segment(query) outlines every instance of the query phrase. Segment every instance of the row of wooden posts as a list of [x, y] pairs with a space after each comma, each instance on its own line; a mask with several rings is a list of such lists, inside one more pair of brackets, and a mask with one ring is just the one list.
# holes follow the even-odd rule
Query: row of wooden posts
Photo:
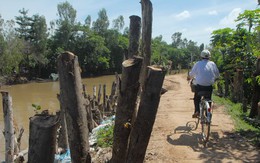
[[[16, 162], [22, 162], [25, 158], [28, 153], [28, 149], [22, 150], [20, 149], [22, 136], [24, 132], [23, 128], [19, 129], [15, 122], [13, 115], [12, 98], [8, 91], [1, 91], [3, 104], [3, 108], [5, 129], [3, 132], [6, 141], [5, 154], [5, 158], [6, 162], [12, 162], [12, 160]], [[65, 123], [65, 121], [60, 121], [60, 117], [64, 118], [64, 115], [57, 111], [57, 115], [50, 115], [48, 111], [44, 110], [41, 114], [36, 114], [34, 117], [30, 118], [30, 141], [32, 144], [39, 143], [38, 140], [33, 140], [33, 138], [40, 139], [44, 141], [43, 145], [45, 146], [46, 140], [43, 139], [49, 138], [48, 134], [55, 135], [51, 132], [56, 132], [54, 127], [58, 127], [58, 131], [57, 135], [58, 137], [56, 146], [64, 149], [68, 149], [68, 139], [65, 135], [68, 133], [64, 129], [65, 124], [58, 123], [61, 122]], [[86, 87], [87, 86], [83, 85], [83, 94], [85, 99], [89, 101], [89, 104], [91, 108], [91, 116], [92, 122], [88, 126], [90, 131], [101, 123], [103, 119], [107, 117], [115, 114], [116, 106], [117, 94], [117, 81], [113, 81], [111, 89], [111, 94], [107, 96], [106, 85], [99, 85], [98, 94], [97, 91], [96, 86], [93, 86], [93, 96], [87, 94]], [[40, 125], [44, 125], [44, 130], [51, 130], [48, 132], [41, 132], [39, 133], [38, 129]], [[57, 97], [60, 101], [60, 96], [58, 93]], [[116, 80], [120, 77], [116, 74]], [[43, 152], [45, 155], [45, 151], [38, 151], [39, 152]], [[103, 101], [100, 100], [103, 95]], [[41, 119], [44, 118], [43, 122]], [[103, 89], [103, 94], [101, 93]], [[48, 144], [46, 147], [48, 148]], [[45, 148], [41, 148], [41, 150]], [[29, 149], [33, 150], [32, 148]]]
[[[134, 57], [123, 62], [123, 71], [121, 79], [116, 73], [116, 81], [112, 83], [111, 93], [108, 97], [106, 94], [106, 85], [103, 85], [103, 104], [101, 104], [102, 85], [99, 85], [98, 93], [96, 93], [96, 86], [93, 87], [93, 96], [88, 95], [85, 86], [81, 84], [78, 67], [77, 56], [69, 52], [65, 52], [59, 56], [59, 61], [60, 79], [60, 94], [57, 95], [61, 105], [60, 111], [55, 115], [51, 114], [46, 110], [36, 114], [30, 118], [29, 145], [29, 150], [20, 151], [20, 146], [23, 129], [20, 130], [18, 138], [16, 139], [17, 131], [14, 131], [12, 102], [12, 98], [8, 92], [1, 92], [3, 97], [3, 103], [5, 127], [4, 133], [6, 140], [6, 154], [5, 160], [7, 163], [16, 162], [23, 162], [28, 153], [28, 162], [53, 162], [57, 147], [65, 149], [71, 149], [71, 154], [76, 150], [72, 148], [80, 149], [76, 151], [72, 157], [73, 162], [89, 162], [90, 155], [77, 155], [80, 153], [89, 151], [88, 142], [88, 133], [101, 122], [105, 116], [114, 115], [117, 107], [117, 100], [120, 108], [117, 113], [116, 123], [119, 127], [129, 122], [129, 128], [121, 127], [115, 133], [114, 148], [117, 148], [117, 155], [113, 159], [121, 159], [113, 162], [121, 162], [122, 157], [121, 153], [126, 153], [127, 137], [125, 137], [126, 133], [130, 134], [131, 128], [131, 123], [133, 123], [132, 116], [136, 108], [137, 96], [140, 85], [138, 81], [142, 63], [142, 57]], [[147, 81], [146, 93], [143, 94], [144, 100], [140, 105], [144, 112], [139, 113], [141, 118], [137, 118], [136, 129], [141, 129], [142, 122], [146, 123], [148, 122], [153, 124], [159, 102], [162, 83], [165, 73], [161, 68], [150, 66], [150, 75]], [[149, 136], [143, 134], [145, 130], [136, 131], [139, 137], [143, 137], [147, 140], [142, 142], [148, 144]], [[150, 111], [144, 109], [151, 109], [152, 113], [150, 119], [145, 119], [146, 113]], [[148, 129], [148, 135], [151, 133], [152, 125], [144, 124], [145, 128]], [[83, 141], [86, 145], [85, 149], [77, 148], [83, 144]], [[75, 138], [70, 141], [69, 138]], [[155, 105], [151, 105], [151, 101]], [[134, 148], [132, 151], [137, 151]], [[84, 156], [84, 161], [81, 160]], [[85, 132], [85, 138], [83, 136]], [[136, 146], [131, 147], [136, 148]]]
[[[155, 119], [162, 91], [162, 84], [167, 70], [159, 66], [150, 66], [151, 50], [152, 20], [152, 3], [148, 0], [141, 0], [142, 14], [142, 24], [139, 16], [130, 16], [129, 45], [128, 52], [125, 56], [125, 60], [122, 64], [122, 73], [121, 78], [117, 77], [116, 83], [114, 87], [119, 89], [112, 89], [112, 95], [108, 99], [110, 107], [103, 107], [104, 114], [108, 110], [116, 113], [115, 120], [112, 157], [110, 161], [114, 163], [120, 163], [124, 162], [133, 163], [141, 163], [143, 162]], [[30, 127], [29, 142], [28, 163], [38, 163], [45, 162], [52, 163], [54, 159], [54, 155], [56, 151], [57, 133], [58, 126], [62, 126], [59, 129], [58, 145], [65, 149], [70, 149], [72, 163], [91, 163], [91, 159], [89, 141], [89, 133], [99, 122], [100, 118], [96, 117], [103, 117], [99, 107], [100, 98], [100, 94], [92, 99], [89, 99], [81, 82], [80, 70], [77, 56], [70, 52], [64, 52], [58, 56], [58, 68], [60, 87], [60, 93], [58, 96], [60, 103], [60, 113], [57, 115], [50, 115], [47, 111], [30, 118]], [[13, 162], [12, 151], [8, 142], [6, 156], [7, 163]], [[141, 52], [139, 50], [141, 23], [142, 27]], [[14, 133], [11, 130], [5, 134]]]

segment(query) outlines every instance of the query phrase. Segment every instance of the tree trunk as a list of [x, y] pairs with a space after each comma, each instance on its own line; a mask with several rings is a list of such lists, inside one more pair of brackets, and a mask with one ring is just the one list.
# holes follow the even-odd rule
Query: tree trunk
[[61, 95], [61, 99], [63, 104], [66, 111], [66, 120], [70, 147], [71, 153], [72, 162], [77, 163], [86, 163], [84, 162], [91, 163], [91, 158], [89, 152], [89, 130], [87, 124], [87, 119], [86, 110], [84, 104], [83, 90], [80, 73], [80, 69], [77, 56], [70, 52], [64, 52], [58, 56], [58, 67]]
[[229, 89], [230, 81], [229, 83], [230, 77], [228, 72], [226, 72], [224, 73], [225, 87], [225, 92], [224, 97], [228, 97], [229, 93]]
[[234, 87], [232, 93], [232, 99], [234, 102], [238, 102], [242, 103], [243, 101], [244, 94], [243, 87], [243, 71], [239, 69], [238, 68], [234, 77]]
[[133, 58], [134, 55], [138, 56], [139, 44], [141, 25], [141, 18], [139, 16], [135, 16], [133, 15], [131, 16], [130, 17], [130, 23], [129, 38], [129, 42], [128, 55], [126, 59]]
[[258, 114], [258, 104], [260, 97], [260, 86], [255, 80], [254, 84], [253, 93], [251, 106], [251, 110], [249, 116], [251, 118], [253, 118], [257, 116]]
[[[255, 117], [259, 114], [258, 109], [258, 103], [260, 99], [260, 85], [256, 80], [255, 78], [253, 92], [251, 107], [251, 110], [249, 116], [250, 118], [254, 118]], [[260, 75], [260, 58], [258, 58], [257, 61], [256, 66], [256, 70], [254, 74], [255, 77], [259, 75]]]
[[162, 86], [166, 72], [166, 71], [160, 68], [150, 67], [148, 68], [150, 68], [147, 80], [146, 81], [145, 88], [142, 93], [141, 95], [141, 99], [138, 111], [137, 117], [133, 126], [133, 128], [131, 132], [129, 145], [127, 157], [127, 163], [143, 163], [146, 151], [149, 141], [153, 126], [156, 116], [158, 107], [160, 100]]
[[1, 91], [2, 97], [3, 108], [4, 120], [4, 127], [5, 145], [5, 162], [8, 163], [13, 163], [14, 161], [14, 151], [15, 141], [14, 143], [15, 137], [14, 133], [13, 118], [12, 100], [12, 98], [8, 92]]
[[121, 163], [125, 162], [126, 155], [128, 143], [128, 139], [131, 129], [131, 122], [132, 118], [136, 105], [137, 93], [138, 95], [139, 87], [140, 85], [138, 81], [139, 81], [140, 70], [142, 65], [142, 58], [138, 57], [134, 57], [134, 58], [126, 60], [123, 63], [122, 76], [122, 80], [120, 84], [119, 85], [119, 89], [118, 106], [116, 111], [115, 126], [114, 131], [113, 144], [112, 163]]
[[150, 65], [151, 53], [151, 45], [152, 27], [152, 2], [151, 4], [150, 0], [141, 0], [142, 10], [142, 45], [141, 43], [142, 49], [142, 57], [144, 58], [141, 72], [140, 81], [141, 85], [141, 89], [143, 89], [145, 84], [146, 83], [144, 83], [147, 77], [148, 68], [146, 67]]
[[56, 115], [43, 114], [39, 114], [32, 117], [30, 118], [29, 145], [28, 159], [28, 163], [45, 163], [49, 162], [50, 163], [54, 162], [54, 157], [56, 150], [56, 141], [57, 131], [58, 119]]

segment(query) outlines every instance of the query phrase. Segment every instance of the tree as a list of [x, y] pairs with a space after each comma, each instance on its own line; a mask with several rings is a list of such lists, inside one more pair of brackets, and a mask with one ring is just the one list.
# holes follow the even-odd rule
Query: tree
[[55, 40], [57, 44], [56, 46], [61, 48], [65, 50], [71, 50], [70, 47], [70, 42], [73, 38], [76, 33], [75, 29], [76, 21], [76, 11], [69, 2], [66, 1], [66, 2], [58, 4], [57, 7], [59, 18], [56, 22], [56, 23], [58, 27], [57, 31], [55, 34]]
[[19, 9], [20, 16], [16, 16], [16, 18], [15, 16], [16, 22], [19, 26], [18, 28], [15, 28], [18, 33], [20, 37], [21, 38], [22, 38], [26, 41], [30, 39], [30, 34], [29, 30], [30, 32], [31, 19], [28, 15], [28, 10], [25, 10], [24, 8], [20, 10]]
[[251, 10], [245, 10], [243, 13], [239, 14], [239, 15], [236, 20], [237, 22], [241, 22], [237, 25], [238, 28], [246, 26], [248, 26], [248, 30], [250, 34], [251, 32], [252, 27], [257, 26], [259, 26], [260, 18], [260, 9], [258, 8], [259, 9]]
[[102, 36], [104, 36], [105, 32], [108, 28], [109, 26], [109, 22], [107, 14], [105, 9], [104, 8], [99, 11], [97, 20], [93, 22], [93, 26], [92, 29], [98, 34]]
[[121, 72], [123, 59], [126, 52], [127, 52], [128, 48], [128, 42], [129, 42], [128, 38], [120, 34], [117, 30], [111, 29], [110, 29], [106, 31], [105, 36], [105, 43], [106, 47], [110, 50], [110, 62], [109, 60], [110, 69], [113, 73], [114, 71], [118, 72]]
[[90, 28], [91, 24], [91, 17], [92, 16], [88, 15], [85, 20], [85, 25]]
[[176, 48], [180, 47], [182, 40], [181, 38], [182, 34], [181, 32], [176, 32], [171, 36], [172, 40], [172, 46]]
[[121, 14], [117, 19], [113, 20], [113, 28], [118, 31], [122, 30], [125, 24], [124, 22], [124, 18]]
[[0, 30], [1, 28], [0, 34], [1, 38], [0, 47], [0, 74], [3, 75], [11, 75], [15, 69], [17, 71], [19, 67], [19, 65], [24, 58], [24, 56], [22, 54], [24, 47], [24, 41], [17, 36], [16, 33], [14, 26], [15, 26], [15, 22], [12, 20], [4, 22], [4, 21], [5, 20], [1, 19], [1, 25]]
[[151, 60], [152, 64], [155, 64], [162, 65], [167, 63], [167, 57], [166, 59], [168, 52], [168, 47], [167, 43], [162, 40], [162, 35], [155, 37], [152, 41], [152, 53]]
[[32, 50], [31, 61], [30, 65], [33, 67], [38, 67], [38, 72], [36, 73], [34, 74], [41, 75], [41, 67], [47, 64], [47, 60], [46, 56], [47, 46], [47, 36], [48, 38], [47, 32], [47, 28], [46, 21], [44, 16], [34, 15], [33, 14], [32, 20], [30, 34], [30, 42], [32, 46]]

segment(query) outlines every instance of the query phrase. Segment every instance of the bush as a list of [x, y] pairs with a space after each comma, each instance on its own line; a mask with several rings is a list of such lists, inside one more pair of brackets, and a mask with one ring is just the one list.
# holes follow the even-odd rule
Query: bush
[[114, 124], [110, 125], [108, 125], [101, 129], [97, 132], [97, 146], [104, 148], [108, 147], [112, 147], [113, 143], [113, 136]]

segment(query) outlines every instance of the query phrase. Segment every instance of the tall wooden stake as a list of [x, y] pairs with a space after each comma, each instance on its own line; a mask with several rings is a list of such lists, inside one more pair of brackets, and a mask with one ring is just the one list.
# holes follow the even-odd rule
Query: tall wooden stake
[[134, 57], [134, 58], [126, 60], [123, 63], [122, 76], [121, 84], [120, 82], [119, 88], [119, 92], [118, 103], [116, 112], [115, 123], [113, 142], [113, 144], [112, 163], [121, 163], [125, 162], [126, 155], [128, 143], [128, 140], [131, 129], [131, 125], [132, 117], [136, 106], [137, 92], [138, 94], [140, 84], [139, 83], [139, 77], [140, 71], [142, 64], [142, 58], [138, 57]]
[[15, 139], [13, 123], [13, 115], [12, 102], [12, 98], [9, 94], [8, 92], [2, 91], [1, 92], [2, 96], [4, 119], [4, 126], [5, 144], [5, 162], [8, 163], [13, 163], [14, 161], [14, 139]]
[[144, 85], [145, 85], [145, 81], [147, 77], [148, 68], [146, 67], [150, 65], [151, 55], [151, 47], [152, 29], [152, 10], [153, 12], [152, 3], [149, 1], [151, 0], [141, 0], [142, 12], [142, 34], [141, 55], [144, 58], [143, 63], [143, 64], [140, 76], [141, 89], [143, 89]]
[[80, 69], [77, 56], [70, 52], [64, 52], [58, 56], [58, 68], [60, 85], [61, 97], [62, 102], [63, 100], [64, 107], [66, 111], [66, 119], [68, 130], [69, 141], [69, 145], [71, 150], [71, 154], [72, 162], [79, 163], [91, 163], [91, 157], [89, 153], [89, 130], [87, 125], [87, 121], [86, 110], [84, 104], [83, 90], [81, 78], [80, 73]]
[[128, 55], [126, 59], [133, 58], [134, 55], [138, 55], [139, 46], [139, 42], [141, 29], [141, 18], [138, 16], [133, 15], [131, 16], [130, 17], [130, 23], [129, 38], [129, 42]]
[[166, 70], [159, 68], [153, 67], [149, 67], [148, 77], [146, 81], [145, 89], [143, 91], [141, 95], [141, 99], [139, 107], [137, 116], [131, 132], [130, 139], [126, 161], [128, 163], [143, 163], [145, 155], [145, 154], [149, 141], [153, 126], [156, 116], [160, 99], [162, 86], [166, 72]]
[[56, 141], [57, 133], [58, 119], [56, 115], [42, 114], [38, 114], [30, 118], [30, 127], [29, 142], [28, 163], [41, 163], [54, 162], [54, 157], [56, 150]]

